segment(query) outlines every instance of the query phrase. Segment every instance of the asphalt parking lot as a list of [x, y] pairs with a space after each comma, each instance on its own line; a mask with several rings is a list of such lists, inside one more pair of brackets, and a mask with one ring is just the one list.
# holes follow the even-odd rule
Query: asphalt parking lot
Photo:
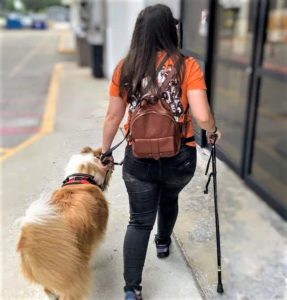
[[2, 97], [1, 101], [2, 105], [0, 114], [1, 118], [1, 154], [6, 153], [24, 141], [38, 131], [43, 115], [52, 71], [55, 64], [60, 61], [62, 62], [72, 60], [72, 56], [59, 54], [57, 50], [62, 32], [53, 30], [41, 31], [21, 30], [23, 31], [2, 31]]

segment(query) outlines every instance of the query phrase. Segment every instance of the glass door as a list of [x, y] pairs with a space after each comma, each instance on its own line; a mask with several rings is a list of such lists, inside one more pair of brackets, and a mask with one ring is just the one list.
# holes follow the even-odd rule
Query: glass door
[[266, 25], [266, 34], [261, 63], [255, 71], [255, 75], [259, 83], [258, 88], [257, 99], [254, 100], [256, 112], [253, 138], [250, 145], [251, 149], [249, 158], [247, 161], [247, 167], [246, 174], [249, 178], [270, 200], [271, 205], [276, 206], [277, 210], [283, 214], [287, 215], [287, 134], [287, 0], [270, 0], [267, 4], [268, 13]]
[[[213, 13], [213, 11], [209, 11], [210, 7], [210, 0], [183, 0], [181, 3], [181, 17], [183, 24], [182, 51], [185, 55], [194, 57], [200, 65], [203, 71], [206, 71], [207, 63], [208, 42], [210, 13]], [[195, 133], [196, 141], [200, 144], [202, 144], [202, 131], [194, 121], [193, 126]]]
[[214, 76], [212, 106], [219, 126], [224, 133], [224, 137], [219, 146], [223, 151], [225, 158], [237, 171], [241, 172], [243, 155], [244, 138], [246, 111], [247, 110], [249, 89], [252, 69], [251, 67], [253, 54], [252, 52], [255, 35], [255, 21], [258, 16], [257, 1], [247, 0], [232, 1], [224, 0], [219, 0], [217, 8], [217, 49], [215, 61], [215, 72]]

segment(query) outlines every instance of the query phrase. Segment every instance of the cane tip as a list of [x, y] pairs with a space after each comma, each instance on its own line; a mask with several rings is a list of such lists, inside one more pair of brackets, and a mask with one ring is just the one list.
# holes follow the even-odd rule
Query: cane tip
[[217, 292], [219, 293], [223, 293], [224, 292], [222, 283], [218, 283], [217, 288]]

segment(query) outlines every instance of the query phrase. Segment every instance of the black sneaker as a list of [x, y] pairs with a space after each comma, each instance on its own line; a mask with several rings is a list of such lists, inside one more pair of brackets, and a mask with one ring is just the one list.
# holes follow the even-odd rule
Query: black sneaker
[[165, 258], [169, 256], [169, 247], [171, 243], [171, 239], [170, 236], [168, 240], [159, 239], [157, 235], [155, 235], [155, 241], [157, 252], [157, 257], [160, 258]]
[[128, 300], [143, 300], [142, 296], [141, 291], [135, 290], [131, 290], [133, 291], [129, 291], [125, 292], [125, 298], [123, 299]]

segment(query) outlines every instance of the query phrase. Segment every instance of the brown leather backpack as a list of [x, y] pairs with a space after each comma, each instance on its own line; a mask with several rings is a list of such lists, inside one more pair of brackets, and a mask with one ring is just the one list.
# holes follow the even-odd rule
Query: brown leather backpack
[[166, 78], [156, 93], [149, 91], [140, 97], [138, 106], [131, 115], [129, 127], [129, 140], [132, 145], [133, 155], [139, 158], [149, 158], [158, 159], [162, 157], [171, 157], [177, 154], [180, 150], [182, 133], [182, 127], [186, 125], [176, 121], [170, 107], [162, 97], [162, 94], [168, 86], [170, 81], [176, 73], [176, 68], [173, 66]]

